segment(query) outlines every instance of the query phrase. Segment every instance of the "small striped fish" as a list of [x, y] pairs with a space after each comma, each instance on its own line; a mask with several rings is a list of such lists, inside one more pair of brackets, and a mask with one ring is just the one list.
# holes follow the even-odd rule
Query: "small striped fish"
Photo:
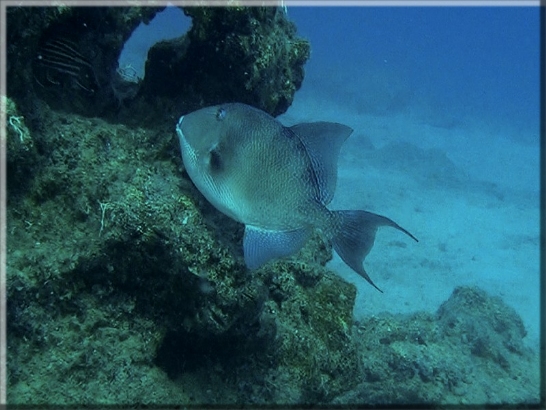
[[39, 77], [47, 80], [50, 84], [61, 85], [68, 83], [89, 93], [94, 93], [100, 86], [95, 70], [90, 60], [78, 51], [78, 45], [67, 38], [57, 37], [46, 41], [38, 51], [36, 59], [37, 67], [41, 70]]

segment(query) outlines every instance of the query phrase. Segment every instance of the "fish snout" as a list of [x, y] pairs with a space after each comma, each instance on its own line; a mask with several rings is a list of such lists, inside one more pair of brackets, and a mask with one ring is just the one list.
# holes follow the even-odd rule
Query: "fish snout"
[[181, 116], [179, 120], [178, 121], [176, 128], [177, 132], [181, 132], [181, 125], [184, 118], [184, 116]]

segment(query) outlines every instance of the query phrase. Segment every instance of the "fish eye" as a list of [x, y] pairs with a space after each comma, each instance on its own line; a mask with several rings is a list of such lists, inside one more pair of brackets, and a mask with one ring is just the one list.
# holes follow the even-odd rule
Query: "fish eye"
[[220, 121], [224, 119], [226, 115], [226, 110], [223, 108], [219, 108], [216, 113], [216, 119]]

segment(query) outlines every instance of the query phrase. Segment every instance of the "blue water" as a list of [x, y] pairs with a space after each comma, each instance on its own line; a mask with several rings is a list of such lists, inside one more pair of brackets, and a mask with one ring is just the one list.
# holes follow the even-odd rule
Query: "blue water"
[[[425, 98], [429, 102], [464, 116], [470, 113], [513, 124], [526, 130], [539, 131], [539, 11], [537, 7], [289, 7], [288, 18], [296, 23], [299, 35], [309, 39], [312, 45], [312, 56], [306, 66], [308, 82], [315, 78], [323, 82], [331, 69], [346, 70], [356, 82], [366, 74], [361, 68], [387, 71], [399, 83], [403, 83], [413, 98]], [[178, 37], [189, 29], [192, 21], [177, 7], [169, 7], [155, 18], [151, 24], [140, 27], [130, 41], [123, 57], [132, 60], [142, 73], [147, 49], [158, 40]]]
[[[340, 156], [338, 191], [331, 209], [355, 208], [366, 209], [390, 216], [421, 239], [419, 244], [405, 244], [403, 248], [388, 246], [403, 240], [394, 233], [380, 231], [374, 248], [366, 260], [370, 274], [386, 293], [380, 294], [334, 259], [332, 268], [358, 286], [359, 296], [354, 311], [355, 316], [391, 311], [433, 310], [448, 298], [454, 286], [467, 284], [480, 286], [515, 307], [524, 320], [531, 345], [539, 342], [539, 192], [540, 188], [539, 7], [288, 7], [288, 18], [296, 23], [299, 35], [310, 40], [312, 48], [304, 82], [288, 112], [279, 118], [286, 124], [304, 121], [325, 120], [341, 122], [356, 129]], [[179, 9], [172, 7], [160, 14], [147, 26], [140, 27], [127, 44], [121, 60], [132, 64], [143, 72], [147, 49], [159, 39], [181, 36], [192, 23]], [[461, 175], [466, 177], [466, 190], [453, 183]], [[365, 154], [370, 144], [379, 150], [372, 159]], [[457, 178], [449, 173], [456, 169]]]
[[309, 75], [320, 75], [331, 65], [342, 65], [358, 77], [359, 68], [371, 66], [387, 70], [400, 78], [415, 95], [424, 96], [433, 102], [465, 115], [470, 112], [537, 130], [539, 125], [539, 8], [525, 7], [352, 7], [289, 8], [289, 17], [298, 25], [298, 33], [310, 40], [313, 48], [312, 57], [307, 66]]

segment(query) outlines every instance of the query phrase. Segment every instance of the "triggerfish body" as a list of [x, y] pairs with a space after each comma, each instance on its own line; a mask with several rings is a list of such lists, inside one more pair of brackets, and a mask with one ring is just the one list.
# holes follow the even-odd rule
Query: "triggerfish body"
[[265, 112], [241, 103], [230, 103], [201, 109], [181, 117], [176, 127], [181, 147], [182, 157], [187, 173], [200, 192], [221, 212], [245, 225], [243, 248], [246, 267], [256, 269], [273, 259], [290, 255], [298, 251], [309, 238], [314, 229], [322, 230], [345, 263], [380, 291], [363, 268], [363, 261], [373, 246], [378, 226], [392, 226], [418, 241], [414, 236], [389, 218], [361, 210], [330, 210], [326, 207], [332, 199], [336, 188], [338, 156], [343, 143], [353, 131], [350, 127], [338, 123], [326, 122], [303, 123], [287, 127]]

